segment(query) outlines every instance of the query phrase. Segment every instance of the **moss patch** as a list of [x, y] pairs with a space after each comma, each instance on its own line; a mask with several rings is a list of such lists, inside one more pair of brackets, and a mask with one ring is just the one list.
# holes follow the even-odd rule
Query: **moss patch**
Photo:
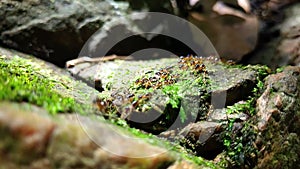
[[[236, 119], [232, 119], [227, 122], [227, 126], [225, 131], [223, 134], [223, 141], [225, 148], [225, 156], [224, 160], [220, 163], [223, 167], [230, 168], [241, 168], [248, 167], [253, 168], [257, 163], [258, 154], [258, 150], [255, 144], [258, 134], [255, 117], [256, 113], [256, 101], [261, 95], [265, 88], [263, 80], [271, 71], [267, 66], [256, 66], [248, 65], [250, 66], [240, 67], [241, 68], [249, 68], [254, 70], [258, 72], [257, 81], [256, 87], [252, 90], [252, 95], [245, 101], [237, 103], [232, 106], [228, 106], [226, 110], [226, 114], [240, 113], [244, 113], [249, 115], [250, 119], [244, 122], [237, 122]], [[240, 130], [235, 129], [237, 124], [242, 126]]]
[[34, 63], [29, 60], [20, 58], [21, 57], [16, 56], [10, 59], [5, 56], [0, 56], [0, 89], [1, 91], [0, 96], [0, 100], [6, 100], [18, 102], [26, 102], [40, 106], [46, 109], [52, 114], [63, 112], [73, 112], [83, 109], [77, 105], [75, 100], [72, 98], [63, 96], [57, 92], [57, 88], [69, 88], [62, 83], [55, 80], [43, 69], [41, 69]]

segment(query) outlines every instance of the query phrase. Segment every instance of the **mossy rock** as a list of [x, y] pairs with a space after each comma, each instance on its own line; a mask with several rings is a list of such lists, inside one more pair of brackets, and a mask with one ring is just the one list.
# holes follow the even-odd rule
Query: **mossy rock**
[[[9, 51], [2, 48], [0, 50], [0, 62], [1, 72], [0, 85], [1, 91], [0, 100], [7, 100], [19, 102], [28, 102], [43, 107], [53, 114], [61, 112], [66, 113], [71, 113], [76, 112], [80, 113], [87, 112], [92, 108], [91, 102], [87, 101], [94, 97], [98, 92], [84, 84], [74, 80], [74, 79], [61, 69], [29, 56], [18, 53], [13, 51]], [[25, 58], [19, 57], [21, 56], [25, 56]]]
[[[177, 123], [175, 127], [188, 125], [188, 123], [206, 119], [210, 105], [214, 108], [223, 108], [233, 104], [250, 96], [258, 81], [265, 75], [267, 68], [262, 66], [232, 66], [222, 62], [215, 58], [201, 58], [189, 56], [190, 57], [174, 58], [167, 58], [148, 60], [119, 60], [104, 62], [82, 62], [68, 69], [74, 76], [86, 80], [88, 84], [93, 85], [101, 91], [99, 104], [109, 104], [116, 105], [115, 112], [127, 117], [129, 121], [134, 121], [132, 116], [137, 115], [135, 121], [141, 120], [142, 125], [132, 122], [133, 126], [140, 128], [153, 133], [159, 133], [169, 128], [168, 121], [172, 124]], [[148, 112], [150, 108], [153, 115], [147, 117], [147, 113], [142, 114], [137, 112]], [[151, 120], [152, 123], [144, 124], [143, 115], [145, 119]], [[105, 114], [106, 109], [101, 106], [100, 111]], [[141, 106], [136, 106], [136, 102], [141, 103]], [[156, 124], [164, 124], [157, 127]], [[142, 100], [146, 95], [147, 99]], [[189, 121], [184, 124], [179, 124], [184, 122]], [[113, 109], [109, 109], [110, 113]]]
[[282, 72], [268, 76], [265, 81], [266, 89], [257, 102], [257, 125], [259, 133], [259, 136], [256, 141], [259, 151], [259, 158], [257, 168], [300, 168], [300, 154], [299, 126], [300, 113], [299, 115], [300, 106], [299, 108], [300, 71], [299, 67], [294, 67], [290, 66], [285, 68], [284, 68]]
[[[188, 56], [179, 58], [166, 58], [150, 60], [120, 60], [104, 62], [82, 62], [69, 69], [75, 76], [85, 79], [91, 84], [100, 85], [101, 93], [97, 102], [101, 113], [108, 118], [124, 118], [123, 113], [128, 114], [125, 118], [130, 126], [160, 135], [176, 142], [178, 141], [192, 152], [198, 155], [212, 159], [216, 157], [216, 161], [219, 161], [221, 166], [228, 167], [252, 167], [256, 165], [257, 149], [253, 146], [257, 133], [254, 126], [256, 122], [252, 121], [256, 114], [255, 107], [256, 100], [260, 95], [264, 88], [262, 81], [271, 71], [265, 66], [253, 65], [244, 66], [224, 63], [217, 59], [212, 57], [205, 58]], [[156, 115], [154, 120], [150, 118], [151, 111], [143, 111], [139, 106], [135, 107], [136, 100], [141, 100], [142, 107], [150, 103], [153, 109], [163, 107], [165, 111], [161, 111], [161, 116]], [[136, 114], [146, 119], [150, 119], [151, 123], [132, 123], [131, 116]], [[216, 123], [215, 127], [210, 131], [205, 131], [210, 123]], [[163, 83], [172, 79], [172, 77], [178, 77], [171, 83]], [[162, 77], [165, 72], [170, 78]], [[224, 156], [222, 157], [217, 156], [221, 151]], [[189, 126], [195, 126], [194, 130], [190, 130]], [[198, 139], [208, 137], [203, 141]], [[141, 99], [136, 98], [141, 95]], [[173, 125], [168, 126], [168, 122]], [[143, 100], [144, 96], [148, 99]]]
[[[0, 84], [1, 89], [0, 116], [0, 159], [1, 165], [7, 168], [72, 168], [76, 167], [85, 168], [93, 168], [104, 165], [110, 168], [166, 168], [176, 163], [176, 166], [185, 165], [193, 166], [193, 168], [203, 167], [210, 168], [219, 168], [218, 166], [202, 158], [191, 155], [181, 147], [161, 140], [156, 137], [128, 127], [121, 119], [112, 124], [110, 120], [105, 122], [101, 116], [98, 116], [92, 104], [92, 98], [99, 93], [85, 84], [70, 77], [65, 71], [45, 62], [27, 55], [10, 50], [0, 48], [1, 57], [0, 58], [1, 73]], [[107, 146], [123, 153], [121, 157], [103, 150], [94, 139], [98, 139]], [[144, 153], [155, 152], [159, 154], [153, 157], [133, 158], [126, 155], [139, 155]], [[117, 136], [111, 134], [116, 131], [123, 134]], [[134, 142], [137, 138], [140, 142]], [[116, 126], [116, 124], [120, 125], [123, 127]], [[128, 139], [129, 136], [134, 139]], [[27, 155], [29, 151], [31, 155]]]

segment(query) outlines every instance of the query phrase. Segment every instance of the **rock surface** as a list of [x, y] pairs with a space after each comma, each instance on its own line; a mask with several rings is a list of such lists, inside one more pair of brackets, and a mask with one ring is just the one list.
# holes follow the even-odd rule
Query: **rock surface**
[[150, 1], [138, 0], [115, 0], [118, 1], [125, 1], [129, 2], [131, 9], [136, 10], [147, 10], [155, 12], [159, 12], [172, 13], [173, 11], [173, 7], [170, 1], [166, 0], [154, 0]]
[[[17, 163], [28, 163], [36, 158], [42, 156], [46, 151], [49, 140], [56, 125], [50, 120], [46, 118], [39, 117], [42, 116], [47, 115], [47, 112], [36, 107], [31, 107], [25, 104], [17, 105], [6, 103], [1, 102], [0, 109], [1, 115], [0, 115], [1, 141], [1, 154], [7, 152], [8, 152], [5, 157], [6, 158], [16, 162]], [[21, 110], [26, 108], [28, 112], [35, 111], [40, 114], [34, 113], [31, 114], [27, 113], [18, 113], [23, 111]], [[30, 152], [30, 156], [26, 155]]]
[[192, 9], [187, 18], [191, 22], [203, 31], [208, 37], [222, 58], [228, 60], [232, 60], [238, 62], [242, 60], [249, 53], [254, 49], [257, 43], [259, 27], [260, 23], [259, 22], [258, 17], [251, 12], [252, 9], [250, 5], [248, 0], [243, 1], [231, 0], [223, 0], [219, 1], [213, 0], [194, 0], [192, 1], [197, 4], [192, 5]]
[[[46, 97], [39, 95], [40, 99], [51, 100], [50, 105], [54, 107], [65, 101], [64, 98], [70, 97], [75, 99], [77, 105], [70, 104], [76, 108], [84, 107], [81, 112], [76, 111], [66, 112], [59, 111], [50, 116], [48, 111], [34, 101], [30, 101], [30, 97], [35, 93], [39, 93], [38, 89], [33, 85], [28, 89], [31, 94], [24, 96], [22, 100], [15, 98], [10, 98], [11, 102], [3, 101], [3, 98], [7, 98], [6, 94], [7, 90], [1, 90], [0, 113], [0, 159], [1, 167], [7, 168], [42, 169], [60, 168], [64, 169], [73, 168], [161, 168], [167, 168], [173, 166], [188, 166], [192, 168], [204, 167], [211, 168], [219, 168], [214, 164], [199, 158], [197, 160], [197, 165], [193, 162], [183, 152], [179, 152], [162, 141], [136, 130], [132, 131], [127, 127], [123, 128], [105, 121], [100, 117], [96, 115], [95, 109], [87, 109], [85, 106], [92, 104], [90, 98], [95, 95], [97, 91], [69, 77], [67, 73], [53, 65], [27, 55], [17, 52], [0, 48], [1, 69], [0, 89], [5, 85], [2, 79], [5, 78], [6, 85], [19, 91], [11, 91], [21, 95], [24, 91], [18, 86], [10, 86], [12, 80], [17, 81], [17, 77], [23, 73], [31, 79], [37, 76], [41, 81], [45, 78], [51, 82], [47, 89]], [[60, 93], [59, 98], [52, 98], [52, 92]], [[8, 72], [12, 73], [9, 78], [3, 76]], [[27, 87], [28, 83], [21, 83], [23, 88]], [[76, 112], [78, 114], [69, 114]], [[14, 56], [18, 55], [22, 57]]]
[[[160, 58], [162, 59], [142, 60], [120, 60], [104, 62], [82, 62], [68, 69], [71, 74], [75, 77], [81, 79], [91, 86], [100, 88], [104, 91], [127, 87], [140, 75], [149, 71], [157, 70], [161, 68], [176, 66], [179, 59], [177, 58]], [[243, 69], [239, 68], [231, 67], [225, 64], [220, 64], [223, 62], [210, 60], [209, 56], [205, 62], [208, 78], [211, 82], [210, 90], [209, 91], [212, 95], [211, 101], [215, 108], [222, 108], [226, 105], [231, 105], [251, 94], [251, 90], [254, 88], [259, 74], [258, 73], [259, 66], [248, 66]], [[100, 87], [96, 86], [100, 84]]]
[[[263, 31], [268, 33], [260, 34], [262, 35], [256, 51], [248, 57], [247, 63], [258, 64], [256, 63], [265, 64], [272, 68], [276, 68], [281, 66], [290, 65], [299, 65], [299, 47], [300, 43], [299, 38], [300, 18], [299, 9], [300, 4], [296, 2], [296, 4], [286, 7], [280, 10], [275, 13], [282, 15], [279, 19], [273, 16], [267, 18], [274, 20], [272, 22], [274, 26], [272, 26], [268, 27]], [[279, 8], [278, 5], [275, 9]]]
[[75, 1], [57, 0], [53, 1], [49, 0], [43, 1], [37, 1], [31, 0], [29, 1], [1, 1], [0, 4], [1, 13], [0, 36], [1, 43], [24, 52], [29, 53], [56, 64], [63, 67], [66, 61], [77, 57], [81, 48], [87, 39], [105, 23], [112, 19], [125, 14], [129, 7], [127, 3], [118, 3], [111, 1], [93, 1], [83, 0]]
[[[146, 168], [197, 168], [198, 166], [180, 157], [176, 152], [170, 151], [162, 144], [150, 145], [145, 138], [139, 143], [131, 139], [135, 137], [130, 132], [100, 120], [79, 115], [66, 114], [51, 116], [44, 109], [25, 103], [0, 102], [0, 132], [1, 136], [0, 143], [0, 163], [7, 168], [69, 168], [73, 167], [88, 168], [98, 167], [100, 163], [110, 168], [129, 168], [142, 166]], [[265, 83], [266, 89], [257, 102], [257, 113], [250, 112], [249, 107], [244, 108], [236, 105], [248, 106], [246, 101], [240, 101], [232, 106], [221, 109], [210, 108], [206, 118], [197, 122], [191, 123], [178, 132], [189, 144], [185, 147], [194, 146], [198, 155], [207, 152], [216, 152], [211, 158], [218, 157], [224, 158], [222, 150], [227, 151], [224, 147], [224, 132], [234, 138], [230, 144], [235, 145], [234, 149], [240, 148], [238, 158], [243, 165], [248, 166], [256, 165], [256, 168], [281, 168], [287, 166], [287, 168], [299, 168], [299, 162], [299, 99], [299, 80], [300, 69], [296, 67], [287, 67], [281, 72], [267, 77]], [[254, 66], [242, 67], [227, 65], [214, 60], [204, 60], [207, 70], [206, 75], [211, 77], [211, 90], [229, 91], [236, 86], [243, 86], [238, 90], [249, 90], [254, 88], [248, 86], [244, 79], [237, 79], [233, 73], [243, 74], [247, 78], [255, 85], [261, 74], [259, 67]], [[145, 72], [159, 68], [165, 63], [169, 66], [177, 63], [179, 59], [162, 59], [149, 61], [141, 67], [142, 61], [114, 61], [95, 63], [82, 63], [78, 65], [85, 65], [89, 68], [101, 64], [111, 65], [102, 68], [112, 68], [116, 73], [119, 68], [122, 73], [126, 70], [134, 70], [129, 65], [140, 65], [137, 72], [132, 71], [128, 74], [119, 74], [123, 79], [118, 83], [111, 83], [107, 86], [112, 79], [118, 78], [117, 74], [108, 78], [109, 74], [105, 73], [98, 77], [107, 78], [102, 87], [107, 91], [126, 86], [139, 75], [143, 76]], [[41, 73], [45, 77], [52, 79], [56, 84], [58, 80], [66, 85], [76, 84], [68, 74], [62, 70], [26, 55], [0, 48], [0, 54], [9, 56], [5, 59], [13, 59], [12, 55], [19, 55], [24, 57], [34, 66], [39, 66], [44, 68]], [[98, 93], [89, 87], [82, 84], [74, 87], [71, 93], [59, 85], [55, 90], [76, 98], [77, 103], [91, 104], [93, 100], [87, 99]], [[202, 160], [199, 167], [219, 168], [213, 164]], [[78, 86], [84, 87], [90, 93], [80, 94]], [[248, 152], [249, 145], [257, 150], [257, 154], [252, 154]], [[151, 158], [145, 157], [150, 153], [159, 154]], [[249, 164], [249, 156], [253, 156], [255, 160]], [[119, 130], [122, 134], [112, 134]], [[30, 151], [33, 156], [25, 156]], [[89, 78], [89, 82], [93, 83], [94, 79]], [[136, 156], [143, 156], [143, 158], [133, 158]], [[237, 100], [245, 100], [244, 96]], [[57, 74], [64, 75], [57, 78]], [[15, 144], [10, 143], [13, 138]], [[234, 110], [229, 114], [229, 109]], [[99, 113], [92, 111], [88, 113]], [[76, 64], [74, 68], [78, 68]], [[42, 123], [35, 123], [37, 121]]]
[[[38, 57], [64, 68], [66, 61], [85, 55], [92, 57], [98, 57], [112, 54], [125, 55], [129, 55], [137, 51], [147, 48], [161, 48], [177, 54], [177, 55], [193, 53], [191, 49], [179, 41], [169, 37], [160, 34], [164, 31], [160, 29], [171, 30], [171, 24], [164, 28], [156, 20], [154, 25], [147, 25], [148, 21], [141, 24], [144, 20], [149, 19], [145, 14], [137, 14], [131, 9], [138, 9], [142, 11], [151, 11], [172, 13], [173, 9], [170, 4], [170, 1], [158, 1], [132, 1], [126, 2], [122, 1], [100, 0], [102, 1], [80, 0], [74, 1], [60, 0], [50, 1], [52, 0], [38, 1], [31, 0], [29, 1], [0, 1], [0, 16], [2, 21], [0, 25], [0, 42], [7, 46]], [[84, 45], [88, 40], [94, 44], [97, 48], [101, 48], [101, 52], [92, 50], [90, 51], [81, 50]], [[94, 38], [89, 39], [96, 31], [98, 31]], [[149, 32], [156, 32], [150, 35], [145, 35]]]
[[206, 168], [208, 169], [209, 167], [199, 167], [184, 161], [180, 161], [182, 162], [177, 162], [172, 165], [173, 166], [168, 167], [168, 169], [192, 169], [196, 168], [194, 169], [200, 168], [198, 169], [202, 168], [200, 169], [206, 169]]
[[50, 79], [54, 82], [54, 85], [53, 90], [64, 95], [65, 96], [73, 97], [76, 101], [83, 104], [89, 105], [91, 104], [91, 100], [98, 94], [98, 92], [84, 83], [75, 80], [66, 70], [59, 68], [56, 66], [52, 64], [33, 57], [32, 56], [21, 53], [14, 50], [6, 49], [2, 47], [0, 47], [0, 54], [1, 56], [5, 56], [7, 60], [13, 60], [15, 56], [18, 56], [25, 59], [28, 63], [26, 63], [37, 69], [38, 71], [33, 73], [39, 74], [40, 73], [44, 74], [44, 76]]
[[265, 81], [266, 89], [262, 95], [257, 101], [257, 115], [259, 135], [257, 139], [256, 143], [259, 148], [259, 158], [257, 168], [300, 168], [300, 142], [299, 138], [300, 110], [299, 104], [300, 88], [300, 67], [288, 67], [283, 70], [283, 72], [268, 76]]
[[[103, 62], [82, 62], [69, 69], [70, 72], [94, 85], [101, 85], [102, 92], [107, 98], [112, 97], [112, 103], [115, 104], [117, 100], [122, 100], [120, 105], [127, 99], [123, 96], [119, 95], [122, 99], [114, 96], [116, 91], [122, 89], [128, 92], [125, 96], [130, 95], [135, 96], [139, 94], [139, 88], [134, 88], [137, 81], [151, 79], [152, 73], [157, 74], [156, 70], [163, 70], [167, 67], [169, 74], [176, 73], [184, 83], [178, 77], [177, 81], [169, 86], [179, 84], [179, 88], [171, 88], [169, 95], [164, 92], [163, 85], [162, 90], [149, 86], [152, 92], [148, 101], [153, 105], [160, 108], [165, 108], [163, 113], [154, 113], [151, 111], [137, 111], [129, 105], [136, 105], [130, 101], [125, 103], [128, 109], [124, 108], [117, 110], [121, 113], [134, 110], [132, 113], [125, 117], [130, 126], [141, 129], [171, 140], [176, 140], [191, 150], [196, 154], [208, 159], [212, 159], [224, 150], [223, 142], [222, 138], [227, 127], [229, 121], [235, 121], [234, 126], [235, 130], [241, 130], [244, 122], [248, 120], [251, 113], [244, 110], [230, 114], [227, 113], [225, 107], [234, 104], [246, 104], [236, 102], [248, 99], [256, 85], [257, 81], [263, 77], [260, 71], [268, 71], [266, 68], [257, 66], [249, 66], [241, 67], [228, 65], [219, 61], [214, 58], [201, 58], [187, 56], [189, 57], [179, 59], [175, 58], [167, 58], [152, 60], [119, 60]], [[191, 64], [200, 60], [205, 66], [206, 73], [190, 76], [186, 76], [190, 70], [178, 71], [175, 66], [189, 59]], [[170, 102], [165, 101], [180, 96], [182, 97], [180, 102], [173, 103], [178, 107], [169, 106]], [[184, 84], [190, 81], [197, 83], [197, 77], [202, 77], [200, 86], [189, 84]], [[186, 117], [185, 121], [181, 121], [182, 111]], [[99, 106], [102, 113], [107, 110], [103, 106]], [[107, 102], [99, 102], [103, 105], [109, 104]], [[141, 90], [146, 93], [148, 89]], [[162, 116], [166, 113], [168, 118]], [[207, 84], [202, 81], [210, 81]], [[198, 91], [202, 94], [197, 95]], [[137, 123], [131, 123], [132, 120]]]
[[201, 121], [196, 123], [192, 123], [188, 125], [180, 131], [179, 136], [181, 141], [184, 145], [197, 152], [197, 154], [207, 159], [213, 159], [216, 155], [221, 153], [223, 148], [223, 142], [220, 135], [223, 130], [224, 130], [221, 123], [213, 122]]
[[[152, 146], [142, 142], [136, 142], [130, 137], [122, 135], [113, 135], [114, 131], [111, 125], [90, 120], [77, 120], [81, 118], [87, 118], [74, 115], [71, 117], [65, 116], [53, 118], [44, 113], [42, 109], [26, 104], [21, 105], [12, 103], [2, 102], [0, 106], [0, 122], [1, 138], [6, 138], [0, 140], [1, 161], [5, 159], [5, 163], [1, 163], [1, 167], [7, 167], [11, 166], [29, 168], [35, 167], [42, 168], [96, 168], [100, 167], [107, 168], [165, 168], [175, 161], [174, 157], [167, 153], [165, 149]], [[98, 145], [87, 135], [86, 131], [93, 132], [97, 132], [97, 139], [105, 144], [104, 148], [114, 148], [114, 150], [110, 149], [103, 149]], [[89, 128], [81, 128], [85, 123], [89, 123]], [[149, 154], [154, 154], [156, 155], [148, 158]], [[113, 151], [118, 151], [118, 154], [113, 154]], [[30, 152], [30, 156], [26, 155]], [[28, 110], [24, 109], [25, 106]]]

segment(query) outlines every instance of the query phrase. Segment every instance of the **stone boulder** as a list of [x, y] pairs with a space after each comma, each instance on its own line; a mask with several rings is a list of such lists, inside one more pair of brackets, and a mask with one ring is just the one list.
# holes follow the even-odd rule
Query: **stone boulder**
[[39, 57], [62, 67], [63, 67], [66, 61], [78, 57], [81, 48], [87, 39], [107, 22], [112, 19], [125, 14], [129, 7], [127, 3], [118, 3], [110, 1], [90, 1], [86, 0], [74, 1], [59, 0], [53, 1], [48, 0], [42, 1], [0, 1], [0, 8], [1, 9], [0, 16], [2, 21], [0, 25], [0, 39], [1, 43], [7, 46]]
[[300, 67], [293, 67], [289, 66], [283, 70], [283, 72], [268, 76], [265, 82], [266, 89], [262, 95], [257, 101], [257, 120], [258, 122], [257, 127], [259, 134], [256, 142], [259, 152], [259, 158], [257, 168], [296, 168], [300, 168], [300, 139], [299, 141], [300, 113], [299, 101], [300, 93]]
[[[59, 93], [64, 96], [69, 97], [73, 97], [76, 102], [87, 105], [88, 108], [91, 104], [91, 101], [99, 92], [90, 87], [84, 83], [81, 83], [73, 78], [67, 71], [56, 66], [52, 64], [33, 57], [29, 55], [12, 50], [0, 47], [0, 54], [6, 62], [12, 62], [11, 64], [16, 66], [16, 68], [21, 67], [27, 65], [34, 69], [33, 75], [38, 75], [40, 74], [51, 82], [53, 86], [47, 86], [47, 90], [52, 90], [56, 93]], [[24, 63], [14, 63], [13, 64], [14, 60], [19, 60]], [[4, 68], [2, 69], [7, 71], [9, 71]], [[18, 71], [17, 69], [13, 71]], [[21, 88], [20, 90], [25, 90]], [[2, 98], [3, 100], [3, 95]], [[85, 110], [88, 111], [90, 110]]]
[[187, 147], [197, 152], [197, 155], [201, 156], [207, 159], [214, 159], [216, 155], [221, 153], [223, 149], [223, 142], [220, 135], [224, 128], [221, 123], [215, 122], [200, 121], [200, 122], [190, 124], [180, 131], [179, 136], [179, 140]]
[[[127, 136], [121, 135], [115, 135], [112, 126], [107, 124], [89, 120], [85, 117], [75, 117], [78, 115], [63, 115], [54, 119], [45, 113], [45, 111], [32, 105], [1, 102], [0, 107], [0, 121], [1, 135], [0, 144], [1, 166], [11, 168], [94, 168], [102, 167], [107, 168], [130, 168], [134, 167], [153, 168], [165, 168], [174, 162], [174, 157], [166, 154], [166, 150], [140, 142], [136, 142]], [[92, 130], [97, 130], [97, 139], [105, 144], [103, 146], [107, 149], [103, 149], [92, 140], [87, 133], [96, 131]], [[88, 123], [89, 128], [84, 128], [91, 131], [83, 130], [81, 122]], [[156, 154], [156, 156], [148, 157], [149, 154]], [[118, 151], [117, 156], [113, 151]], [[109, 146], [110, 150], [111, 152], [107, 150]], [[79, 122], [78, 119], [83, 118]]]
[[[28, 53], [55, 64], [63, 68], [66, 61], [76, 58], [80, 55], [87, 55], [90, 57], [98, 57], [112, 54], [125, 55], [129, 55], [136, 51], [146, 48], [160, 48], [168, 50], [179, 55], [193, 52], [181, 42], [169, 37], [161, 35], [160, 28], [151, 27], [151, 29], [157, 29], [156, 34], [150, 35], [145, 35], [145, 24], [139, 24], [148, 17], [140, 14], [134, 15], [130, 15], [136, 13], [131, 9], [137, 9], [143, 11], [149, 11], [173, 13], [173, 9], [169, 1], [160, 2], [154, 1], [144, 1], [134, 2], [103, 0], [99, 1], [85, 0], [72, 1], [62, 0], [57, 0], [53, 1], [49, 0], [37, 1], [0, 1], [0, 17], [2, 21], [0, 24], [0, 43], [8, 47], [16, 49], [23, 52]], [[98, 31], [93, 40], [97, 47], [101, 48], [101, 52], [80, 52], [85, 43], [96, 31]], [[164, 29], [171, 29], [169, 27]]]

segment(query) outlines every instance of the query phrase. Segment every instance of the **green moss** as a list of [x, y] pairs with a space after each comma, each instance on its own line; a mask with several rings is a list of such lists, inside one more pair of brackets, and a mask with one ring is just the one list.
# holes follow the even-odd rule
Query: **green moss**
[[41, 69], [29, 60], [20, 58], [21, 57], [16, 56], [10, 59], [5, 56], [0, 56], [0, 100], [6, 100], [18, 102], [27, 102], [39, 106], [43, 107], [51, 113], [53, 114], [61, 112], [72, 112], [76, 111], [81, 110], [73, 98], [69, 97], [64, 97], [57, 92], [56, 88], [67, 88], [63, 84], [55, 81], [48, 73]]
[[264, 65], [248, 65], [236, 64], [232, 65], [224, 64], [223, 62], [222, 66], [223, 64], [226, 68], [230, 69], [234, 68], [243, 69], [251, 69], [256, 71], [259, 72], [260, 75], [265, 76], [271, 73], [271, 69], [268, 66]]
[[232, 106], [228, 106], [227, 109], [226, 113], [228, 114], [232, 114], [236, 113], [237, 114], [242, 112], [252, 116], [256, 113], [255, 108], [255, 98], [251, 98], [242, 103], [237, 103]]
[[283, 71], [285, 67], [284, 66], [282, 67], [276, 68], [275, 72], [278, 73], [284, 72]]
[[[205, 65], [201, 63], [203, 63], [202, 59], [194, 57], [189, 57], [185, 58], [181, 58], [178, 63], [170, 65], [168, 67], [157, 69], [157, 71], [151, 71], [139, 76], [133, 83], [130, 87], [130, 91], [133, 93], [152, 93], [156, 90], [161, 90], [165, 96], [167, 101], [165, 104], [167, 105], [171, 105], [172, 108], [179, 110], [179, 115], [182, 123], [184, 123], [188, 116], [197, 117], [199, 112], [203, 113], [203, 117], [208, 109], [205, 103], [210, 96], [209, 92], [210, 88], [210, 81], [207, 77]], [[148, 81], [153, 78], [160, 79], [156, 81], [148, 87], [142, 80]], [[183, 105], [186, 103], [194, 103], [196, 106]], [[166, 76], [162, 76], [163, 72], [167, 74]], [[202, 65], [201, 70], [199, 65]], [[200, 108], [195, 108], [200, 105]], [[171, 81], [173, 83], [168, 83]]]
[[182, 97], [179, 92], [180, 92], [180, 85], [176, 84], [168, 86], [164, 86], [162, 90], [164, 94], [165, 94], [169, 97], [168, 100], [167, 104], [169, 104], [173, 107], [171, 108], [178, 108], [179, 105], [182, 98]]
[[253, 69], [258, 72], [257, 83], [255, 87], [252, 92], [252, 96], [249, 96], [248, 100], [241, 103], [237, 103], [232, 106], [228, 106], [226, 110], [226, 114], [230, 114], [237, 113], [235, 114], [243, 113], [247, 114], [251, 117], [248, 121], [241, 123], [243, 128], [238, 131], [235, 131], [234, 126], [236, 123], [236, 119], [229, 119], [227, 125], [226, 130], [223, 134], [223, 143], [226, 148], [226, 160], [221, 163], [222, 166], [228, 168], [237, 168], [250, 167], [254, 167], [257, 162], [258, 151], [254, 143], [257, 137], [258, 133], [257, 129], [255, 126], [256, 123], [253, 117], [256, 113], [256, 101], [263, 91], [265, 87], [262, 80], [270, 73], [270, 69], [265, 66], [246, 66], [245, 68]]
[[237, 168], [250, 167], [250, 168], [254, 167], [257, 162], [257, 155], [258, 151], [256, 147], [254, 147], [254, 143], [257, 137], [257, 133], [256, 128], [252, 123], [251, 121], [246, 122], [242, 124], [243, 126], [241, 130], [237, 131], [234, 130], [235, 120], [230, 120], [226, 129], [223, 136], [224, 144], [226, 148], [226, 159], [227, 161], [222, 164], [224, 167], [229, 168]]
[[225, 67], [230, 68], [237, 68], [242, 69], [255, 70], [253, 71], [257, 72], [257, 86], [255, 86], [259, 89], [262, 89], [263, 85], [263, 84], [262, 80], [268, 75], [272, 73], [271, 69], [268, 66], [264, 65], [245, 65], [247, 66], [241, 65], [228, 65]]

